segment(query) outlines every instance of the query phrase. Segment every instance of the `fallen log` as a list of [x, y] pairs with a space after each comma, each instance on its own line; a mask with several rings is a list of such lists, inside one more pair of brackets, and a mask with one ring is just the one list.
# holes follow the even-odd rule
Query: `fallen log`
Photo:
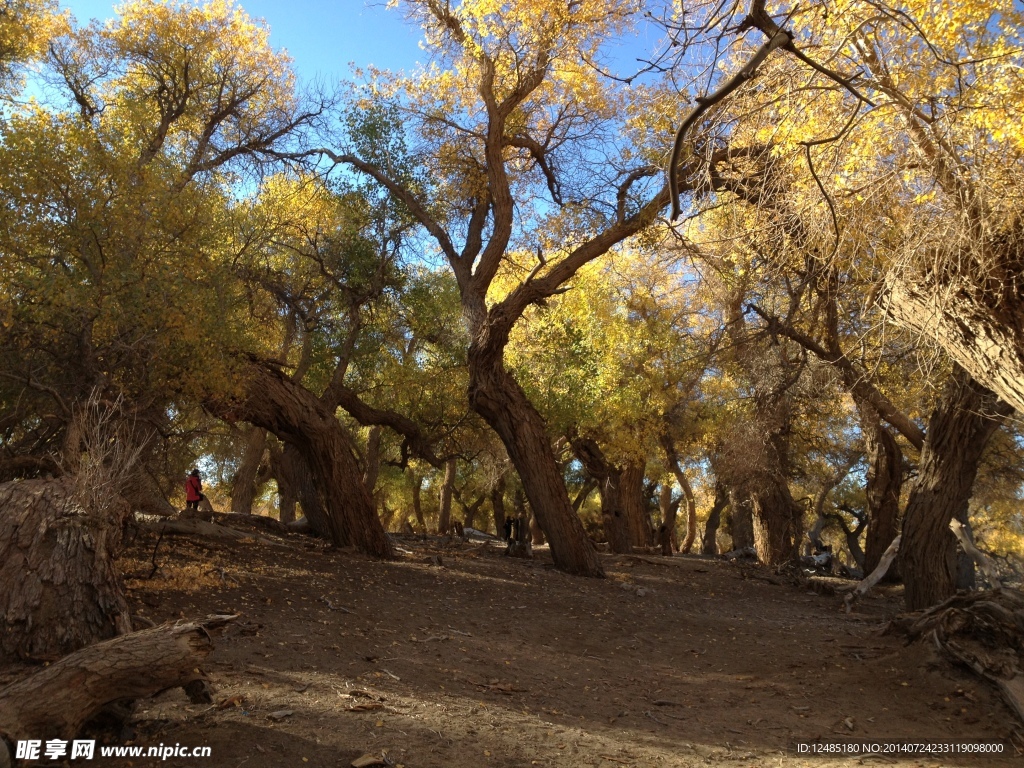
[[19, 739], [70, 739], [77, 735], [83, 724], [114, 701], [147, 697], [173, 687], [188, 687], [204, 679], [198, 665], [213, 648], [210, 631], [223, 626], [237, 616], [210, 616], [202, 621], [162, 626], [128, 634], [84, 648], [43, 669], [0, 689], [0, 764], [14, 756], [1, 754]]
[[144, 523], [140, 526], [157, 534], [172, 535], [198, 536], [211, 539], [232, 542], [257, 542], [273, 544], [280, 546], [289, 546], [284, 542], [275, 540], [259, 534], [254, 531], [250, 532], [239, 531], [235, 528], [195, 518], [180, 518], [165, 520], [154, 523]]

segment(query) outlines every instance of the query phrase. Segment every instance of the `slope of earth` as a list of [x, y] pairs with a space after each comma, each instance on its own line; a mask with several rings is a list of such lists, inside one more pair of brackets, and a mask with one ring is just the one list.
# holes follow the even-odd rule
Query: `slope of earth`
[[[215, 690], [214, 705], [191, 705], [179, 689], [140, 704], [120, 744], [210, 746], [211, 759], [103, 760], [102, 764], [337, 768], [367, 754], [407, 768], [549, 766], [844, 765], [897, 763], [903, 765], [1010, 765], [1021, 756], [988, 757], [824, 758], [798, 754], [796, 743], [832, 739], [948, 741], [960, 739], [1021, 742], [1011, 713], [987, 686], [936, 658], [930, 650], [880, 633], [900, 605], [891, 595], [866, 600], [845, 615], [838, 597], [818, 594], [758, 567], [693, 557], [603, 556], [609, 579], [592, 581], [556, 572], [542, 549], [532, 561], [505, 558], [499, 545], [400, 536], [401, 560], [378, 562], [302, 539], [253, 544], [222, 544], [187, 538], [165, 539], [156, 558], [160, 566], [154, 578], [129, 578], [130, 599], [138, 614], [156, 622], [234, 612], [241, 616], [217, 641], [206, 667]], [[154, 538], [140, 536], [123, 564], [127, 571], [148, 576]]]

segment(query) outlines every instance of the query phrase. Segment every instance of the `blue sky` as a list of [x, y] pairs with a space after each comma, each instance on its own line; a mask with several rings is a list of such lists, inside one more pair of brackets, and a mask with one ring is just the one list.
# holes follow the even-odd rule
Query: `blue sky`
[[[371, 65], [392, 69], [410, 69], [426, 57], [418, 46], [420, 35], [418, 29], [406, 23], [399, 11], [385, 9], [383, 0], [290, 0], [286, 2], [271, 0], [241, 0], [240, 4], [250, 16], [266, 19], [271, 31], [271, 41], [274, 48], [286, 48], [295, 61], [295, 69], [304, 81], [318, 79], [328, 85], [350, 75], [350, 61], [361, 67]], [[71, 0], [60, 5], [73, 13], [82, 24], [93, 18], [106, 19], [114, 16], [114, 3], [102, 0]]]

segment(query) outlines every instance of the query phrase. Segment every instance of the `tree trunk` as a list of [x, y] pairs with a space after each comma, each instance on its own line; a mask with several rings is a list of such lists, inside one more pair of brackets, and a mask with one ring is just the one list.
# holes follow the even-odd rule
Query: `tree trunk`
[[760, 561], [767, 565], [777, 565], [799, 558], [798, 544], [802, 538], [802, 509], [792, 498], [788, 485], [784, 480], [770, 476], [760, 476], [749, 496], [753, 523], [754, 547]]
[[498, 538], [502, 538], [506, 515], [504, 500], [504, 494], [506, 485], [506, 481], [503, 474], [495, 484], [489, 493], [492, 509], [492, 513], [495, 530], [495, 534]]
[[597, 482], [593, 477], [588, 477], [586, 481], [580, 490], [572, 500], [572, 508], [578, 513], [591, 492], [599, 486]]
[[590, 438], [582, 438], [577, 436], [570, 440], [575, 454], [590, 477], [597, 482], [600, 496], [603, 528], [611, 551], [618, 554], [627, 554], [632, 552], [630, 529], [624, 508], [621, 472], [619, 468], [608, 462], [597, 442]]
[[728, 529], [732, 542], [732, 550], [738, 550], [748, 548], [754, 548], [754, 530], [752, 516], [752, 501], [748, 494], [737, 488], [729, 488], [729, 502], [730, 512]]
[[659, 495], [659, 504], [662, 520], [658, 533], [658, 542], [661, 548], [661, 554], [670, 557], [673, 553], [673, 537], [679, 505], [679, 501], [672, 501], [672, 484], [663, 481]]
[[[877, 568], [882, 556], [899, 531], [899, 509], [901, 492], [905, 474], [903, 454], [896, 440], [883, 425], [879, 413], [868, 401], [854, 397], [858, 409], [867, 462], [867, 470], [865, 490], [867, 513], [867, 528], [863, 565], [865, 574], [870, 574]], [[889, 582], [898, 579], [898, 569], [891, 566], [885, 577]]]
[[636, 545], [643, 547], [651, 546], [654, 542], [654, 535], [644, 497], [643, 489], [645, 469], [644, 465], [630, 462], [622, 470], [621, 479], [622, 501], [626, 520], [629, 527], [631, 542]]
[[363, 481], [351, 438], [333, 412], [312, 393], [277, 371], [253, 363], [246, 371], [246, 395], [242, 401], [220, 410], [220, 415], [230, 420], [244, 420], [270, 431], [287, 444], [293, 445], [307, 464], [316, 490], [325, 510], [327, 527], [332, 543], [338, 546], [353, 546], [358, 550], [373, 557], [388, 558], [394, 556], [390, 541], [384, 531]]
[[965, 517], [981, 456], [990, 438], [1010, 411], [992, 392], [971, 378], [963, 369], [957, 368], [947, 384], [941, 401], [931, 416], [916, 478], [912, 486], [904, 517], [900, 555], [900, 566], [905, 588], [906, 608], [911, 611], [927, 608], [953, 595], [958, 571], [956, 538], [948, 528], [953, 517]]
[[203, 678], [198, 666], [212, 649], [211, 632], [233, 617], [214, 617], [204, 622], [167, 625], [132, 633], [84, 648], [31, 675], [0, 689], [0, 751], [5, 750], [4, 741], [61, 739], [68, 740], [77, 736], [83, 724], [112, 702], [148, 697], [171, 687], [182, 686]]
[[121, 579], [113, 563], [120, 547], [122, 526], [131, 509], [120, 497], [110, 499], [106, 509], [84, 509], [80, 504], [72, 476], [54, 480], [35, 479], [0, 484], [0, 609], [5, 625], [0, 637], [0, 661], [22, 658], [51, 660], [93, 643], [132, 631]]
[[296, 518], [295, 512], [298, 499], [297, 497], [296, 480], [290, 471], [291, 467], [285, 466], [284, 454], [288, 450], [286, 446], [283, 450], [275, 443], [269, 446], [269, 450], [271, 473], [277, 483], [279, 520], [283, 524], [294, 522]]
[[291, 520], [281, 519], [285, 523], [294, 520], [296, 503], [301, 506], [302, 512], [312, 531], [324, 538], [330, 538], [328, 515], [319, 490], [307, 463], [295, 445], [286, 444], [280, 459], [281, 475], [287, 478], [287, 488], [291, 509]]
[[413, 474], [411, 478], [412, 498], [414, 514], [418, 525], [419, 525], [421, 534], [426, 535], [427, 528], [423, 513], [421, 496], [422, 490], [423, 477], [417, 474]]
[[449, 533], [451, 526], [451, 511], [453, 492], [457, 468], [456, 459], [452, 458], [445, 463], [445, 471], [442, 485], [440, 491], [440, 500], [438, 523], [438, 534], [445, 535]]
[[729, 496], [721, 482], [715, 482], [715, 497], [712, 509], [708, 518], [702, 543], [701, 553], [707, 555], [718, 555], [717, 540], [717, 533], [720, 525], [722, 512], [729, 503]]
[[[881, 302], [887, 313], [899, 323], [934, 339], [947, 353], [979, 382], [1024, 416], [1024, 304], [1020, 284], [1021, 258], [1019, 253], [1010, 253], [1004, 248], [999, 269], [1003, 277], [990, 277], [996, 270], [985, 271], [987, 283], [976, 280], [976, 274], [968, 274], [967, 278], [952, 276], [949, 281], [960, 285], [931, 285], [932, 279], [910, 281], [894, 278], [888, 281]], [[990, 256], [999, 256], [993, 248]], [[999, 290], [993, 291], [991, 286], [999, 286]]]
[[549, 542], [552, 559], [558, 569], [577, 575], [595, 577], [605, 576], [599, 558], [569, 500], [563, 477], [554, 456], [542, 417], [531, 404], [520, 386], [504, 368], [500, 358], [493, 359], [478, 352], [479, 348], [475, 342], [469, 353], [470, 374], [469, 397], [471, 405], [497, 433], [520, 477], [532, 508]]
[[232, 481], [231, 498], [231, 512], [238, 514], [252, 514], [252, 505], [257, 491], [256, 480], [266, 447], [266, 430], [257, 427], [251, 426], [248, 431], [246, 442], [241, 461]]

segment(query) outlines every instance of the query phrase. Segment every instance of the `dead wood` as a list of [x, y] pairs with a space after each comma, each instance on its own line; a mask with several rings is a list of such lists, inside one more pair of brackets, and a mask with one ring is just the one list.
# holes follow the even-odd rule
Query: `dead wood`
[[877, 567], [864, 579], [855, 586], [844, 598], [845, 611], [849, 613], [854, 602], [868, 592], [883, 578], [897, 556], [902, 536], [897, 536], [885, 551], [882, 556]]
[[193, 518], [178, 518], [180, 519], [167, 520], [152, 524], [142, 524], [143, 528], [159, 534], [170, 535], [190, 535], [230, 542], [258, 542], [272, 544], [279, 546], [289, 546], [284, 542], [271, 539], [253, 532], [244, 532], [228, 526]]
[[69, 739], [77, 735], [82, 725], [112, 702], [147, 697], [175, 686], [188, 687], [190, 693], [196, 689], [191, 684], [204, 679], [198, 665], [213, 649], [210, 631], [223, 626], [236, 616], [212, 616], [202, 621], [162, 626], [128, 634], [90, 646], [69, 655], [50, 666], [0, 689], [0, 751], [4, 740], [11, 744], [20, 739]]
[[1020, 720], [1024, 723], [1024, 619], [1024, 594], [1015, 590], [1003, 588], [956, 595], [929, 609], [901, 616], [890, 623], [887, 631], [906, 635], [909, 640], [930, 642], [950, 660], [969, 669], [995, 686]]
[[964, 551], [978, 566], [993, 588], [998, 589], [1002, 587], [995, 564], [983, 553], [979, 550], [970, 539], [963, 524], [957, 518], [950, 521], [949, 527], [957, 538]]

